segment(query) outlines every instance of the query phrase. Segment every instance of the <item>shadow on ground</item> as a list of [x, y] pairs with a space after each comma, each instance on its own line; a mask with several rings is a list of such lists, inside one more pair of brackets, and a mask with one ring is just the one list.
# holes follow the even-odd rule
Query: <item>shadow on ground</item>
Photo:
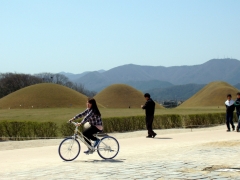
[[104, 162], [109, 163], [122, 163], [127, 159], [105, 159], [107, 160], [101, 159], [103, 160], [77, 160], [73, 161], [76, 163], [80, 162], [89, 163], [106, 163]]

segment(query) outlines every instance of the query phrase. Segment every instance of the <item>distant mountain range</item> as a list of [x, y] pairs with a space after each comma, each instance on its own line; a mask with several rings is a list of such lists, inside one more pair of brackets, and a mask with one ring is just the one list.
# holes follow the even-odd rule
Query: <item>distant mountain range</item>
[[[87, 71], [79, 74], [75, 74], [66, 72], [60, 72], [60, 74], [62, 74], [69, 78], [69, 80], [73, 81], [74, 82], [78, 79], [89, 73], [91, 73], [91, 71]], [[98, 71], [97, 72], [101, 73], [106, 71], [104, 70], [100, 70]]]
[[235, 85], [233, 86], [240, 90], [240, 83], [239, 83]]
[[[213, 81], [223, 81], [227, 82], [232, 85], [240, 84], [240, 61], [236, 59], [231, 59], [214, 59], [210, 60], [205, 63], [199, 65], [187, 66], [174, 66], [170, 67], [156, 66], [143, 66], [131, 64], [121, 66], [113, 68], [109, 70], [105, 71], [104, 70], [91, 72], [85, 72], [81, 74], [61, 73], [68, 77], [71, 81], [83, 84], [87, 89], [99, 92], [106, 87], [112, 84], [121, 83], [127, 84], [139, 90], [144, 91], [156, 92], [164, 88], [170, 88], [176, 85], [196, 84], [201, 85], [195, 87], [196, 89], [201, 87], [203, 84], [207, 84]], [[189, 87], [193, 88], [193, 85], [188, 85]]]
[[187, 84], [185, 85], [177, 85], [165, 88], [161, 88], [152, 89], [148, 91], [154, 100], [158, 101], [159, 102], [170, 100], [174, 100], [179, 101], [179, 100], [184, 101], [192, 96], [202, 89], [202, 88], [206, 86], [206, 84]]
[[[182, 101], [184, 101], [190, 98], [191, 97], [207, 85], [208, 84], [188, 84], [184, 85], [174, 85], [170, 87], [162, 88], [157, 88], [148, 90], [148, 93], [150, 93], [154, 100], [158, 101], [159, 102], [171, 100]], [[240, 83], [233, 86], [238, 89], [240, 93]], [[234, 100], [236, 98], [236, 94], [232, 94]]]

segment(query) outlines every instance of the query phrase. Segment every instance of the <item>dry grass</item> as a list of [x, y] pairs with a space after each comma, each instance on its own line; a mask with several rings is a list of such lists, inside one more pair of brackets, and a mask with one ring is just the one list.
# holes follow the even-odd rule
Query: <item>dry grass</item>
[[[115, 84], [110, 86], [109, 86], [100, 92], [93, 98], [97, 99], [95, 100], [104, 106], [108, 108], [128, 108], [129, 106], [132, 108], [138, 108], [141, 106], [140, 105], [144, 104], [146, 100], [145, 99], [142, 92], [141, 92], [130, 86], [123, 84]], [[163, 107], [156, 103], [156, 108], [163, 108]]]
[[38, 84], [26, 87], [10, 94], [0, 99], [0, 109], [4, 109], [9, 108], [13, 109], [18, 108], [44, 108], [51, 107], [49, 108], [68, 107], [85, 107], [86, 102], [88, 98], [84, 95], [76, 91], [61, 85], [49, 83], [40, 83], [42, 84]]
[[207, 85], [197, 93], [190, 98], [177, 108], [190, 107], [196, 107], [215, 106], [224, 106], [224, 101], [225, 103], [227, 94], [232, 94], [233, 99], [235, 99], [235, 97], [238, 91], [236, 88], [225, 82], [213, 82]]
[[[42, 83], [23, 88], [4, 97], [0, 99], [0, 109], [13, 109], [46, 108], [60, 108], [75, 107], [84, 108], [86, 104], [87, 98], [86, 96], [76, 91], [64, 86], [56, 84], [48, 83]], [[116, 84], [108, 87], [98, 94], [95, 97], [99, 107], [116, 108], [133, 108], [139, 108], [146, 101], [141, 92], [127, 85], [121, 84]], [[156, 103], [156, 108], [164, 108], [162, 107]]]
[[[71, 118], [77, 114], [83, 111], [85, 108], [45, 108], [43, 109], [0, 109], [0, 121], [6, 120], [9, 121], [35, 121], [42, 122], [51, 121], [56, 123], [59, 125], [64, 122]], [[156, 109], [155, 111], [155, 115], [168, 114], [178, 114], [182, 115], [187, 114], [193, 114], [214, 113], [218, 113], [225, 112], [225, 111], [224, 107], [216, 108], [218, 107], [210, 107], [206, 108], [185, 108], [177, 109], [179, 108], [169, 109]], [[126, 109], [120, 108], [116, 109], [110, 108], [100, 108], [101, 114], [102, 114], [102, 118], [115, 117], [125, 117], [132, 116], [145, 115], [145, 111], [140, 108], [136, 109]]]
[[[1, 99], [0, 100], [0, 121], [4, 120], [19, 121], [41, 121], [39, 122], [50, 121], [55, 122], [58, 124], [65, 122], [72, 117], [81, 112], [86, 108], [86, 101], [87, 97], [69, 88], [55, 84], [45, 83], [27, 87], [13, 93]], [[116, 84], [108, 87], [94, 97], [100, 105], [99, 106], [103, 118], [112, 117], [122, 117], [144, 115], [144, 110], [140, 109], [140, 105], [145, 103], [145, 99], [141, 92], [127, 85], [121, 84]], [[226, 94], [229, 93], [235, 94], [238, 90], [226, 83], [220, 82], [215, 82], [208, 85], [187, 101], [183, 103], [180, 107], [172, 109], [165, 109], [158, 104], [155, 113], [156, 115], [167, 114], [191, 114], [214, 113], [218, 113], [225, 112], [224, 102], [226, 99]]]

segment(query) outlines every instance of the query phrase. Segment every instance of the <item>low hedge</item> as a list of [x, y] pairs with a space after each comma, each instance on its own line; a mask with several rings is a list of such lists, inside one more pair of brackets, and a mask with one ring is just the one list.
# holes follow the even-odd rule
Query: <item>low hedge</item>
[[[75, 126], [73, 124], [67, 123], [63, 123], [60, 128], [60, 132], [63, 136], [67, 137], [65, 136], [72, 136], [74, 133]], [[78, 128], [80, 129], [78, 130], [82, 131], [83, 130], [82, 126]]]
[[[225, 124], [226, 118], [226, 117], [225, 113], [211, 113], [207, 114], [202, 114], [180, 115], [172, 115], [174, 114], [166, 115], [155, 115], [153, 123], [153, 129], [159, 129], [182, 128], [187, 128], [206, 127], [216, 125]], [[121, 117], [103, 118], [104, 130], [104, 132], [108, 133], [115, 132], [123, 132], [141, 130], [147, 129], [146, 128], [145, 116], [133, 116], [131, 117]], [[68, 136], [73, 134], [74, 129], [74, 125], [65, 123], [61, 125], [61, 132], [63, 136]], [[234, 121], [237, 122], [237, 119], [235, 115], [234, 117]]]
[[[63, 136], [69, 136], [73, 135], [74, 129], [74, 125], [68, 123], [64, 123], [58, 128], [55, 122], [17, 122], [5, 121], [0, 123], [0, 140], [21, 140], [41, 138], [50, 138], [57, 137], [59, 133]], [[155, 115], [153, 123], [153, 129], [159, 129], [182, 128], [187, 128], [204, 127], [216, 125], [225, 124], [225, 113], [211, 113], [207, 114], [202, 114], [180, 115], [176, 115], [172, 114], [168, 115]], [[118, 132], [124, 132], [140, 130], [145, 130], [146, 128], [145, 116], [133, 116], [131, 117], [121, 117], [103, 118], [104, 130], [105, 133]], [[236, 114], [234, 116], [234, 121], [237, 122]], [[82, 127], [79, 129], [82, 130]]]
[[[105, 133], [116, 132], [124, 132], [140, 130], [146, 129], [146, 127], [145, 116], [133, 116], [131, 117], [120, 117], [104, 118], [103, 121], [104, 127], [104, 131]], [[157, 129], [161, 129], [178, 128], [182, 127], [182, 123], [180, 115], [156, 115], [154, 119], [153, 126], [153, 128]], [[65, 123], [61, 125], [61, 130], [60, 130], [63, 136], [68, 136], [73, 134], [74, 130], [74, 125], [67, 123]]]
[[24, 122], [6, 121], [2, 121], [4, 122], [0, 122], [0, 140], [29, 140], [31, 139], [42, 138], [57, 137], [57, 132], [58, 128], [56, 124], [57, 123], [49, 122]]
[[[226, 113], [210, 113], [206, 114], [198, 114], [186, 115], [182, 115], [182, 122], [184, 123], [183, 127], [189, 128], [196, 127], [204, 127], [215, 125], [225, 124], [226, 122]], [[236, 115], [233, 116], [233, 121], [236, 122], [238, 121]]]

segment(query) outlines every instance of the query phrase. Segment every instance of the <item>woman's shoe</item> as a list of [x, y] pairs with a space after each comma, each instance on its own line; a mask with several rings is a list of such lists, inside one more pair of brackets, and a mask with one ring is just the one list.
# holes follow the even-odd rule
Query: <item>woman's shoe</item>
[[89, 149], [89, 150], [83, 152], [87, 155], [92, 154], [93, 154], [93, 151]]

